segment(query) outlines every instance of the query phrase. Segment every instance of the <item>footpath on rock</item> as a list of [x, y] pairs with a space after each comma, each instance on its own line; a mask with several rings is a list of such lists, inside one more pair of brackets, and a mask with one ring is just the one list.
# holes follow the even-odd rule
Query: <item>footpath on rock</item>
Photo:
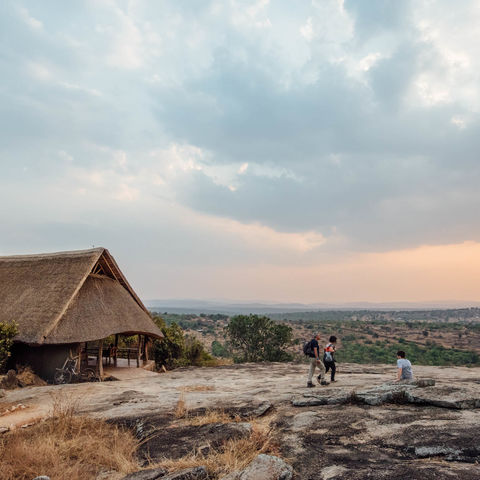
[[[391, 384], [395, 374], [395, 365], [369, 365], [339, 364], [337, 382], [324, 387], [306, 388], [307, 365], [277, 364], [247, 364], [216, 368], [187, 368], [161, 374], [152, 374], [128, 378], [119, 381], [59, 386], [30, 387], [8, 391], [0, 401], [4, 405], [22, 405], [24, 408], [0, 415], [0, 427], [4, 430], [17, 427], [48, 414], [54, 397], [60, 394], [75, 399], [81, 413], [131, 427], [141, 442], [140, 460], [178, 459], [198, 451], [206, 455], [230, 438], [248, 438], [252, 433], [252, 418], [267, 425], [276, 443], [277, 455], [256, 458], [249, 468], [232, 473], [227, 480], [240, 479], [364, 479], [411, 478], [440, 480], [453, 478], [480, 479], [480, 445], [477, 439], [480, 423], [480, 368], [414, 366], [416, 377], [425, 381], [410, 385]], [[198, 425], [178, 419], [175, 415], [180, 400], [191, 416], [211, 411], [224, 412], [219, 421]], [[170, 478], [165, 471], [150, 474], [141, 478]], [[198, 475], [174, 478], [206, 478], [204, 471], [198, 470]], [[277, 456], [284, 460], [277, 464]]]

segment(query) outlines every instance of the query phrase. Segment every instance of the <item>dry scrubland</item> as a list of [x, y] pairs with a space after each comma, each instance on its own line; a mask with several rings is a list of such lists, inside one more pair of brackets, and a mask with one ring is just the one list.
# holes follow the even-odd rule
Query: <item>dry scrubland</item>
[[[150, 433], [146, 439], [141, 440], [136, 438], [133, 430], [113, 423], [79, 414], [73, 398], [60, 395], [55, 398], [52, 412], [48, 417], [26, 428], [20, 428], [0, 438], [0, 452], [2, 480], [30, 480], [45, 472], [52, 480], [59, 479], [78, 480], [120, 478], [141, 468], [157, 468], [162, 467], [169, 471], [177, 471], [185, 468], [205, 466], [212, 479], [246, 467], [260, 453], [279, 454], [279, 449], [273, 438], [272, 431], [267, 421], [253, 420], [248, 436], [227, 439], [215, 448], [204, 450], [195, 450], [178, 458], [167, 458], [139, 462], [138, 455], [144, 443], [155, 439], [155, 432]], [[229, 415], [221, 410], [212, 410], [193, 414], [189, 412], [181, 395], [174, 412], [175, 424], [181, 428], [220, 424], [224, 425], [244, 421], [239, 416]]]
[[[129, 472], [154, 465], [173, 471], [188, 466], [205, 465], [212, 479], [220, 479], [228, 472], [241, 469], [261, 452], [280, 456], [294, 467], [294, 480], [386, 479], [399, 478], [443, 480], [457, 478], [468, 480], [480, 478], [478, 432], [480, 423], [480, 368], [415, 367], [416, 376], [434, 378], [437, 385], [413, 390], [415, 403], [405, 403], [400, 395], [374, 404], [365, 403], [362, 398], [378, 398], [378, 387], [394, 377], [393, 365], [373, 365], [339, 364], [338, 383], [312, 389], [305, 388], [306, 366], [294, 364], [244, 364], [213, 368], [185, 368], [162, 374], [132, 370], [132, 377], [105, 383], [34, 387], [12, 390], [2, 399], [5, 405], [24, 405], [25, 409], [18, 409], [0, 417], [0, 428], [13, 424], [19, 427], [0, 436], [3, 479], [30, 479], [39, 474], [50, 474], [52, 479], [120, 479]], [[40, 418], [49, 416], [53, 409], [53, 418], [38, 422]], [[20, 426], [31, 423], [35, 424], [24, 429]]]
[[[293, 329], [294, 344], [287, 350], [297, 359], [301, 358], [301, 344], [306, 340], [310, 339], [313, 333], [320, 331], [325, 342], [331, 334], [338, 336], [338, 353], [340, 360], [345, 362], [374, 363], [390, 361], [387, 352], [396, 350], [400, 346], [405, 350], [419, 350], [422, 364], [454, 364], [459, 365], [471, 363], [472, 355], [462, 355], [462, 351], [480, 355], [480, 308], [464, 309], [391, 312], [360, 311], [344, 312], [340, 311], [306, 312], [269, 315], [272, 319], [286, 323]], [[192, 335], [203, 343], [207, 349], [211, 351], [213, 341], [225, 343], [224, 329], [228, 320], [220, 315], [160, 314], [169, 322], [175, 321], [185, 329], [187, 334]], [[430, 357], [427, 352], [433, 348], [443, 349]], [[376, 350], [374, 355], [368, 356], [368, 350]], [[452, 348], [459, 352], [456, 356], [451, 354]]]

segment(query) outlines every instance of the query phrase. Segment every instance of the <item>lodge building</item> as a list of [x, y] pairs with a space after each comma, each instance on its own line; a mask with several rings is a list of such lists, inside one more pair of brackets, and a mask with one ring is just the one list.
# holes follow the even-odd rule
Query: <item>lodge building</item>
[[96, 353], [96, 367], [101, 375], [103, 351], [108, 347], [104, 340], [109, 336], [117, 347], [119, 335], [136, 336], [136, 362], [148, 359], [149, 338], [162, 338], [162, 333], [152, 320], [148, 311], [130, 285], [107, 248], [96, 248], [87, 250], [31, 255], [7, 256], [0, 257], [0, 322], [17, 322], [18, 333], [14, 340], [10, 365], [27, 364], [39, 375], [48, 379], [52, 378], [56, 368], [60, 368], [68, 354], [72, 353], [87, 361], [92, 350]]

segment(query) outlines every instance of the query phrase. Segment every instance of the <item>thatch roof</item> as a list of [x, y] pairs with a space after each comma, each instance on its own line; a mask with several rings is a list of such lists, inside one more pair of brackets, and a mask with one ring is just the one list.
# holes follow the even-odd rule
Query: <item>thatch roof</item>
[[32, 255], [0, 257], [0, 322], [16, 321], [19, 326], [19, 333], [14, 340], [32, 344], [72, 343], [100, 339], [116, 333], [138, 333], [160, 338], [162, 334], [152, 320], [146, 308], [130, 286], [110, 253], [104, 247], [89, 250]]

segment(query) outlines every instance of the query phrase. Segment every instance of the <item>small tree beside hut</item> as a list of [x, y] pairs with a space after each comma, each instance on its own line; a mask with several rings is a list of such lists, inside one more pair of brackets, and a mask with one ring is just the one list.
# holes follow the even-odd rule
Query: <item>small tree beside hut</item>
[[16, 322], [5, 323], [7, 322], [0, 322], [0, 373], [3, 373], [8, 360], [11, 354], [11, 350], [13, 343], [13, 338], [18, 334], [18, 328]]

